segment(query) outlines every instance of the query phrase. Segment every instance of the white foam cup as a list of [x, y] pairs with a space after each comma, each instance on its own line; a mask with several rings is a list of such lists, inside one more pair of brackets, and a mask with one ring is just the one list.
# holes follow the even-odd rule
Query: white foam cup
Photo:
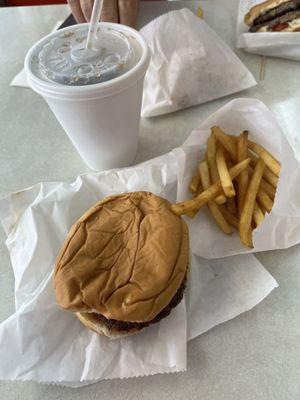
[[44, 98], [60, 123], [78, 152], [89, 167], [95, 170], [101, 170], [131, 165], [134, 160], [137, 150], [142, 94], [144, 77], [149, 64], [150, 58], [148, 47], [141, 35], [133, 29], [123, 25], [111, 23], [100, 23], [99, 25], [122, 33], [134, 41], [141, 51], [141, 55], [135, 65], [121, 75], [103, 82], [83, 85], [71, 85], [59, 83], [46, 78], [37, 73], [34, 65], [38, 63], [37, 55], [41, 48], [58, 35], [63, 35], [89, 25], [83, 24], [66, 28], [45, 37], [35, 44], [29, 51], [25, 60], [25, 70], [30, 86]]

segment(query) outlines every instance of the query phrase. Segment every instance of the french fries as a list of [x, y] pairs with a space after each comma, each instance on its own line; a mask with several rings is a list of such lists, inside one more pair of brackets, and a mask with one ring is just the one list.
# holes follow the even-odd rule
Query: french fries
[[[214, 200], [210, 200], [207, 204], [210, 211], [217, 224], [220, 228], [225, 234], [231, 234], [232, 230], [224, 217], [221, 212], [217, 204]], [[199, 173], [202, 185], [204, 189], [208, 189], [211, 185], [211, 180], [209, 172], [208, 165], [207, 161], [204, 161], [199, 164]]]
[[234, 140], [228, 135], [227, 135], [217, 126], [215, 126], [211, 128], [212, 132], [219, 141], [222, 144], [229, 154], [233, 162], [237, 162], [236, 148], [236, 144]]
[[197, 193], [199, 184], [200, 182], [200, 178], [199, 174], [196, 174], [192, 179], [189, 186], [189, 189], [191, 193]]
[[257, 200], [260, 205], [269, 213], [272, 209], [273, 205], [273, 201], [263, 189], [259, 188], [258, 192], [257, 193]]
[[[199, 177], [199, 182], [197, 192], [195, 195], [195, 196], [201, 194], [199, 193], [203, 192], [203, 188], [200, 180], [200, 175], [198, 175]], [[187, 216], [191, 218], [194, 218], [196, 216], [197, 212], [197, 210], [196, 210], [186, 213]]]
[[263, 222], [264, 218], [264, 214], [263, 212], [257, 203], [256, 201], [254, 204], [253, 217], [253, 221], [256, 227], [257, 227]]
[[221, 209], [221, 211], [228, 224], [232, 226], [237, 229], [239, 229], [239, 219], [233, 214], [224, 206], [222, 206]]
[[[263, 176], [264, 180], [270, 184], [276, 189], [278, 182], [278, 176], [273, 173], [268, 167], [266, 167]], [[258, 160], [258, 159], [254, 154], [249, 151], [247, 156], [251, 158], [250, 166], [254, 168]]]
[[233, 215], [237, 215], [237, 208], [236, 206], [235, 197], [232, 197], [227, 199], [227, 210]]
[[223, 147], [220, 145], [217, 146], [216, 157], [216, 162], [218, 171], [220, 178], [221, 183], [225, 196], [229, 198], [235, 196], [235, 190], [229, 173], [224, 154]]
[[274, 187], [270, 184], [263, 178], [262, 178], [260, 187], [265, 191], [272, 200], [274, 200], [276, 192], [276, 188]]
[[252, 141], [248, 140], [248, 147], [253, 151], [258, 154], [260, 158], [264, 160], [265, 163], [274, 174], [278, 177], [280, 172], [281, 166], [281, 164], [262, 146]]
[[[191, 211], [197, 210], [198, 211], [202, 206], [222, 193], [222, 186], [220, 181], [214, 184], [213, 184], [207, 189], [203, 191], [203, 192], [192, 199], [181, 202], [171, 205], [171, 210], [174, 214], [179, 216], [187, 213]], [[229, 171], [232, 180], [241, 173], [241, 171], [248, 167], [250, 162], [250, 158], [249, 158], [239, 163], [232, 167]]]
[[239, 227], [239, 232], [242, 243], [249, 247], [253, 248], [252, 235], [252, 229], [251, 225], [252, 221], [255, 202], [258, 191], [265, 167], [265, 163], [263, 159], [259, 159], [256, 165], [253, 173], [250, 179], [248, 188], [246, 194], [244, 204], [240, 218]]
[[238, 230], [241, 240], [246, 246], [253, 247], [252, 231], [262, 223], [266, 213], [272, 211], [281, 164], [262, 146], [248, 139], [248, 131], [242, 132], [238, 137], [227, 134], [218, 126], [214, 126], [208, 139], [205, 160], [199, 163], [199, 173], [192, 178], [189, 187], [194, 196], [191, 200], [172, 205], [171, 210], [177, 215], [187, 214], [192, 219], [206, 203], [218, 226], [227, 234], [232, 232], [232, 227]]
[[[214, 134], [212, 133], [208, 139], [207, 143], [207, 147], [206, 156], [209, 167], [210, 172], [212, 181], [214, 183], [218, 182], [220, 179], [216, 163], [216, 138]], [[219, 196], [218, 196], [215, 200], [217, 204], [222, 204], [226, 202], [226, 198], [223, 194]]]

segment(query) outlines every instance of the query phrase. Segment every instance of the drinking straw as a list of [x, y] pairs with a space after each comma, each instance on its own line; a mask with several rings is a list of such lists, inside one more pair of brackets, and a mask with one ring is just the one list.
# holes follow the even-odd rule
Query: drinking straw
[[97, 33], [97, 29], [101, 13], [103, 2], [103, 0], [95, 0], [94, 2], [90, 23], [87, 40], [86, 45], [86, 49], [94, 49], [95, 47], [95, 41]]

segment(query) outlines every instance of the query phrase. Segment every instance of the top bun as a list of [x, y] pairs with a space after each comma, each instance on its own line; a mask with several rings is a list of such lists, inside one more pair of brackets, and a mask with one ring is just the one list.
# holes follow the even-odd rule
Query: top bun
[[148, 322], [167, 306], [183, 282], [187, 269], [189, 254], [188, 230], [185, 222], [170, 211], [170, 202], [147, 192], [133, 192], [105, 198], [90, 209], [73, 225], [62, 247], [55, 266], [54, 283], [57, 301], [63, 308], [79, 312], [97, 311], [109, 319], [131, 322]]
[[256, 18], [260, 16], [263, 13], [280, 5], [289, 1], [291, 0], [267, 0], [251, 8], [244, 18], [244, 22], [249, 26], [251, 26]]

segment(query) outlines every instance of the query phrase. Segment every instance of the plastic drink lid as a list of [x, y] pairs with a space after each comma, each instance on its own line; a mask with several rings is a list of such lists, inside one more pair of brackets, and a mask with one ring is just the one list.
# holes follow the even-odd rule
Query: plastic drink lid
[[35, 58], [35, 72], [41, 79], [58, 84], [74, 86], [88, 85], [107, 81], [122, 75], [131, 69], [141, 59], [141, 50], [136, 41], [133, 37], [116, 29], [100, 24], [97, 30], [97, 36], [94, 48], [90, 49], [85, 48], [86, 44], [88, 29], [87, 25], [81, 27], [75, 26], [66, 31], [58, 32], [39, 48]]

